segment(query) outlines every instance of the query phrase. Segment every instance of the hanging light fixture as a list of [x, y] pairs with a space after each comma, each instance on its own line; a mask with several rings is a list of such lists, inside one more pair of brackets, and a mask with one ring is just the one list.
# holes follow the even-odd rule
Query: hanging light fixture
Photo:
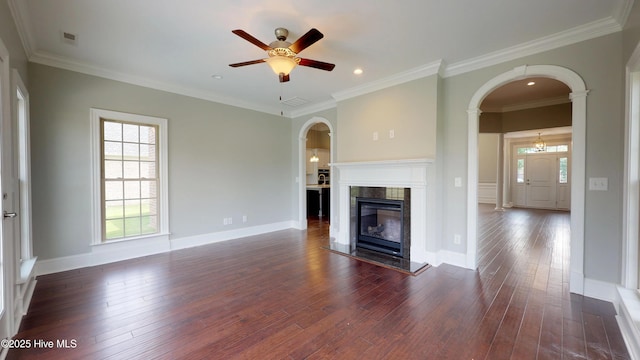
[[541, 133], [538, 133], [538, 137], [534, 143], [533, 145], [535, 149], [535, 151], [540, 152], [542, 152], [546, 150], [546, 144], [541, 137]]
[[315, 141], [314, 146], [315, 144], [314, 152], [309, 161], [313, 163], [315, 163], [319, 162], [319, 158], [317, 155], [317, 145], [318, 147], [317, 140], [318, 140], [317, 131], [312, 129], [309, 131], [313, 131], [314, 133], [314, 139]]

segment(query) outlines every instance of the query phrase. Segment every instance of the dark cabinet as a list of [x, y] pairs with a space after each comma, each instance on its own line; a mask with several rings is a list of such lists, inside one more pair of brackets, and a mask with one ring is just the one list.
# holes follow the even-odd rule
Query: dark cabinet
[[307, 190], [307, 217], [316, 217], [320, 215], [324, 217], [328, 217], [330, 213], [330, 188], [326, 187], [328, 188], [324, 188], [309, 190]]

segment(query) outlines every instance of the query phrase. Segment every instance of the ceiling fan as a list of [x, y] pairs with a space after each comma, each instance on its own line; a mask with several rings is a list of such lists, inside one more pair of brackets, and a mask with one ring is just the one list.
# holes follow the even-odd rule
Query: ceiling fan
[[323, 38], [323, 34], [314, 27], [293, 43], [287, 42], [288, 30], [284, 28], [275, 29], [276, 40], [267, 45], [246, 32], [242, 30], [232, 30], [233, 33], [248, 41], [266, 51], [269, 57], [265, 59], [261, 59], [231, 64], [229, 66], [234, 67], [238, 67], [266, 62], [279, 77], [279, 82], [286, 82], [290, 80], [289, 74], [297, 65], [310, 67], [327, 71], [332, 71], [336, 64], [334, 64], [298, 57], [297, 56], [301, 51]]

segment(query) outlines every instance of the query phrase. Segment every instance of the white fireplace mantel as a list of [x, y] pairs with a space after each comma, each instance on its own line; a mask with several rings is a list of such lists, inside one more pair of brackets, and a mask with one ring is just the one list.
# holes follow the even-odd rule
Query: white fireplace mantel
[[428, 262], [433, 264], [434, 260], [433, 254], [435, 227], [434, 210], [435, 206], [434, 185], [434, 159], [418, 159], [394, 160], [353, 162], [343, 162], [331, 164], [337, 176], [338, 193], [339, 228], [336, 235], [336, 242], [345, 245], [349, 245], [351, 241], [349, 228], [350, 224], [350, 186], [379, 187], [402, 187], [411, 189], [411, 243], [410, 256], [412, 262]]

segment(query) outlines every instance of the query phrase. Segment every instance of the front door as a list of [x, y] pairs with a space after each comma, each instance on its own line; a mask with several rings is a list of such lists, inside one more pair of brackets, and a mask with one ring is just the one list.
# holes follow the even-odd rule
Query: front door
[[556, 209], [556, 183], [557, 173], [556, 164], [557, 158], [555, 154], [550, 154], [542, 153], [540, 154], [529, 154], [527, 157], [527, 165], [525, 170], [526, 186], [525, 184], [526, 198], [526, 207], [533, 208], [539, 208]]

